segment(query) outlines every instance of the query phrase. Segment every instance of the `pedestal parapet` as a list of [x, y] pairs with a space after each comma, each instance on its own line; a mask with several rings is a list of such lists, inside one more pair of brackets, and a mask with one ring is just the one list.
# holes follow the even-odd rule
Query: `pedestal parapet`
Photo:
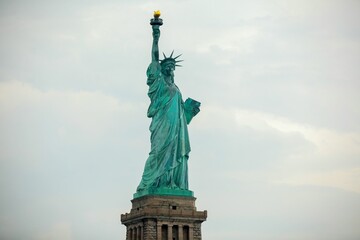
[[138, 198], [132, 200], [132, 208], [130, 212], [131, 213], [121, 214], [121, 221], [127, 228], [127, 240], [201, 240], [201, 223], [207, 219], [207, 211], [196, 211], [195, 200], [197, 199], [193, 197], [169, 196], [162, 196], [150, 195]]

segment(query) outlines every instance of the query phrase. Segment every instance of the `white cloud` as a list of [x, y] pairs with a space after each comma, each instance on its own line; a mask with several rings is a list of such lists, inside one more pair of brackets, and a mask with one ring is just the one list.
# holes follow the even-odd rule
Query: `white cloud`
[[261, 37], [260, 31], [254, 27], [238, 27], [236, 28], [228, 29], [224, 32], [220, 30], [218, 34], [208, 42], [202, 43], [195, 49], [201, 53], [210, 53], [212, 48], [218, 48], [224, 51], [228, 51], [234, 54], [244, 54], [244, 53], [248, 54], [254, 51], [254, 45], [257, 39]]
[[[139, 110], [144, 107], [131, 103], [121, 102], [116, 98], [97, 91], [93, 92], [87, 91], [64, 91], [52, 90], [44, 91], [27, 84], [16, 81], [0, 82], [0, 109], [1, 121], [0, 152], [2, 164], [6, 165], [13, 164], [34, 164], [38, 165], [45, 161], [49, 161], [53, 154], [66, 146], [78, 146], [84, 149], [94, 147], [105, 141], [111, 141], [127, 134], [128, 128], [132, 129], [131, 124], [131, 119], [135, 117], [138, 118]], [[130, 116], [126, 119], [122, 116]]]
[[66, 222], [58, 222], [60, 223], [53, 224], [48, 231], [44, 231], [43, 233], [40, 233], [35, 237], [31, 239], [35, 240], [73, 240], [72, 228], [70, 224]]
[[[195, 123], [197, 128], [205, 128], [216, 132], [218, 130], [225, 134], [230, 127], [234, 133], [243, 134], [242, 129], [249, 128], [260, 136], [272, 136], [267, 140], [267, 144], [271, 147], [280, 149], [286, 146], [289, 148], [284, 155], [279, 155], [277, 160], [280, 164], [264, 171], [261, 168], [249, 171], [235, 168], [226, 172], [227, 176], [237, 178], [243, 181], [255, 181], [261, 176], [262, 181], [273, 183], [322, 186], [334, 187], [349, 191], [360, 192], [360, 185], [359, 164], [357, 160], [360, 158], [360, 134], [356, 133], [340, 132], [332, 129], [320, 128], [306, 124], [297, 123], [286, 118], [267, 113], [245, 109], [224, 108], [217, 106], [207, 106], [202, 113], [206, 115], [200, 118], [201, 123]], [[285, 144], [274, 140], [279, 137], [289, 142], [289, 136], [298, 136], [305, 140], [303, 143], [298, 141], [292, 142]], [[305, 144], [310, 147], [297, 146], [293, 144]], [[229, 141], [235, 141], [243, 137], [239, 136]], [[261, 144], [257, 147], [261, 152]], [[251, 134], [244, 138], [250, 138]], [[240, 142], [239, 147], [244, 144]], [[231, 142], [225, 144], [229, 146]], [[279, 144], [284, 146], [275, 146]]]
[[301, 174], [291, 175], [282, 180], [275, 181], [276, 183], [293, 185], [300, 186], [305, 185], [310, 185], [330, 187], [337, 188], [349, 191], [360, 193], [360, 168], [349, 168], [351, 169], [339, 170], [331, 170], [323, 172], [307, 173], [306, 172]]
[[303, 124], [294, 122], [284, 117], [277, 116], [260, 112], [248, 110], [236, 110], [236, 117], [238, 124], [252, 127], [256, 129], [262, 130], [270, 128], [285, 133], [297, 133], [302, 135], [306, 139], [317, 147], [318, 153], [323, 155], [344, 154], [344, 153], [356, 155], [360, 155], [360, 150], [359, 146], [360, 142], [360, 134], [356, 133], [340, 132], [335, 130], [323, 128], [315, 127], [308, 124]]

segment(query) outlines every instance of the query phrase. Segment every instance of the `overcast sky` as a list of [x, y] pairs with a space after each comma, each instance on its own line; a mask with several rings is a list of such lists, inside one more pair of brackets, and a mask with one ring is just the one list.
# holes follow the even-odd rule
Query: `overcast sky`
[[189, 126], [192, 150], [189, 161], [189, 185], [196, 195], [198, 210], [208, 210], [208, 220], [202, 224], [203, 240], [360, 240], [360, 1], [280, 0], [247, 1], [239, 0], [208, 1], [204, 0], [110, 1], [96, 0], [83, 1], [11, 0], [0, 3], [0, 238], [6, 240], [86, 240], [125, 239], [125, 226], [121, 225], [119, 215], [130, 210], [132, 196], [139, 182], [150, 147], [149, 120], [145, 115], [149, 104], [145, 72], [151, 58], [151, 29], [149, 22], [154, 10], [161, 9], [164, 24], [161, 28], [160, 51], [182, 53], [184, 67], [175, 69], [175, 80], [185, 98], [190, 97], [202, 102], [201, 111]]

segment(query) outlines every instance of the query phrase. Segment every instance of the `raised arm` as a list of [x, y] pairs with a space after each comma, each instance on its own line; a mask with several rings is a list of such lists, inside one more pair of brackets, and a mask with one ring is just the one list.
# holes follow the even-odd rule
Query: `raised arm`
[[158, 25], [152, 25], [153, 33], [152, 32], [153, 36], [152, 53], [152, 61], [159, 62], [159, 49], [158, 44], [160, 36], [160, 26]]

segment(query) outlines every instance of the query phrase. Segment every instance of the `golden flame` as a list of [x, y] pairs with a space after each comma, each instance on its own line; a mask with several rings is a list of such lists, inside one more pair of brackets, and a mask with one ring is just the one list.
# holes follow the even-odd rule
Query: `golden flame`
[[156, 18], [160, 17], [161, 13], [160, 14], [160, 10], [156, 10], [155, 12], [154, 10], [154, 17]]

